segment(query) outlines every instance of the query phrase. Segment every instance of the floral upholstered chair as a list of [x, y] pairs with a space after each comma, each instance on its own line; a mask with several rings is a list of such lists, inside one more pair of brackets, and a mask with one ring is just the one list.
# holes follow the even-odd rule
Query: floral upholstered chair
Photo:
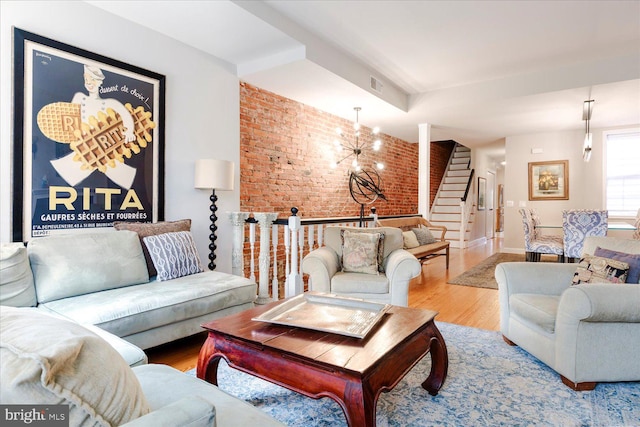
[[519, 211], [522, 216], [524, 232], [526, 260], [536, 262], [540, 260], [540, 254], [550, 254], [558, 256], [558, 261], [562, 261], [564, 254], [562, 236], [543, 236], [540, 231], [535, 228], [540, 222], [536, 212], [532, 209], [520, 209]]
[[582, 253], [585, 238], [589, 236], [606, 236], [608, 225], [608, 212], [605, 210], [563, 210], [564, 249], [565, 257], [570, 261], [579, 259]]

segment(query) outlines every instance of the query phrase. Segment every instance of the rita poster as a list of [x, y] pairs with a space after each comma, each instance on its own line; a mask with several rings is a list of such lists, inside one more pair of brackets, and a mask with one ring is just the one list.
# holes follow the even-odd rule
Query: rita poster
[[164, 80], [163, 76], [16, 29], [15, 33], [16, 67], [16, 89], [14, 181], [14, 241], [60, 233], [79, 232], [111, 227], [118, 221], [153, 222], [163, 219], [162, 177], [163, 173]]

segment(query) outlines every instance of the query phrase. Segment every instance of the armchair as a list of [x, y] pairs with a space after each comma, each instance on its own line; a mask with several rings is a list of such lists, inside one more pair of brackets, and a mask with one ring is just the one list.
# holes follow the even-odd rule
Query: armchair
[[[640, 285], [633, 283], [618, 284], [588, 283], [571, 286], [577, 264], [562, 264], [517, 262], [500, 264], [496, 267], [495, 276], [499, 286], [500, 326], [504, 340], [511, 345], [518, 345], [559, 373], [564, 384], [575, 390], [591, 390], [599, 382], [640, 381], [640, 366], [637, 356], [640, 352]], [[640, 254], [640, 242], [635, 240], [600, 237], [586, 237], [583, 254], [594, 254], [596, 247], [631, 254]]]
[[[325, 229], [325, 245], [307, 254], [302, 261], [302, 272], [309, 274], [309, 290], [335, 294], [372, 301], [402, 306], [408, 306], [408, 289], [409, 281], [420, 274], [421, 270], [420, 262], [412, 255], [403, 248], [403, 237], [400, 229], [391, 227], [361, 228], [333, 226]], [[341, 233], [344, 230], [384, 234], [381, 268], [377, 274], [372, 274], [353, 272], [343, 272], [342, 258], [343, 248]]]

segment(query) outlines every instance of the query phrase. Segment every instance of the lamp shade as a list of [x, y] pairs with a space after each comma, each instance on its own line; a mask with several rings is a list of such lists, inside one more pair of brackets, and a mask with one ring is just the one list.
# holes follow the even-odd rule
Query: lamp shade
[[234, 163], [229, 161], [213, 159], [201, 159], [195, 161], [195, 181], [194, 188], [200, 189], [234, 190]]

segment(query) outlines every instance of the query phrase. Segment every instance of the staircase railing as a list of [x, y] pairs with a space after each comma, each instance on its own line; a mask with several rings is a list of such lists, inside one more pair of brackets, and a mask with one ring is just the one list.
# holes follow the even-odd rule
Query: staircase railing
[[472, 210], [473, 202], [468, 200], [469, 193], [472, 185], [475, 172], [475, 169], [471, 169], [469, 177], [463, 197], [461, 197], [460, 206], [460, 228], [459, 239], [460, 249], [464, 248], [464, 240], [466, 232], [466, 228], [469, 221], [470, 215]]
[[471, 169], [471, 173], [470, 174], [469, 179], [466, 186], [465, 192], [462, 198], [461, 197], [461, 201], [466, 202], [472, 184], [475, 171], [475, 169]]

